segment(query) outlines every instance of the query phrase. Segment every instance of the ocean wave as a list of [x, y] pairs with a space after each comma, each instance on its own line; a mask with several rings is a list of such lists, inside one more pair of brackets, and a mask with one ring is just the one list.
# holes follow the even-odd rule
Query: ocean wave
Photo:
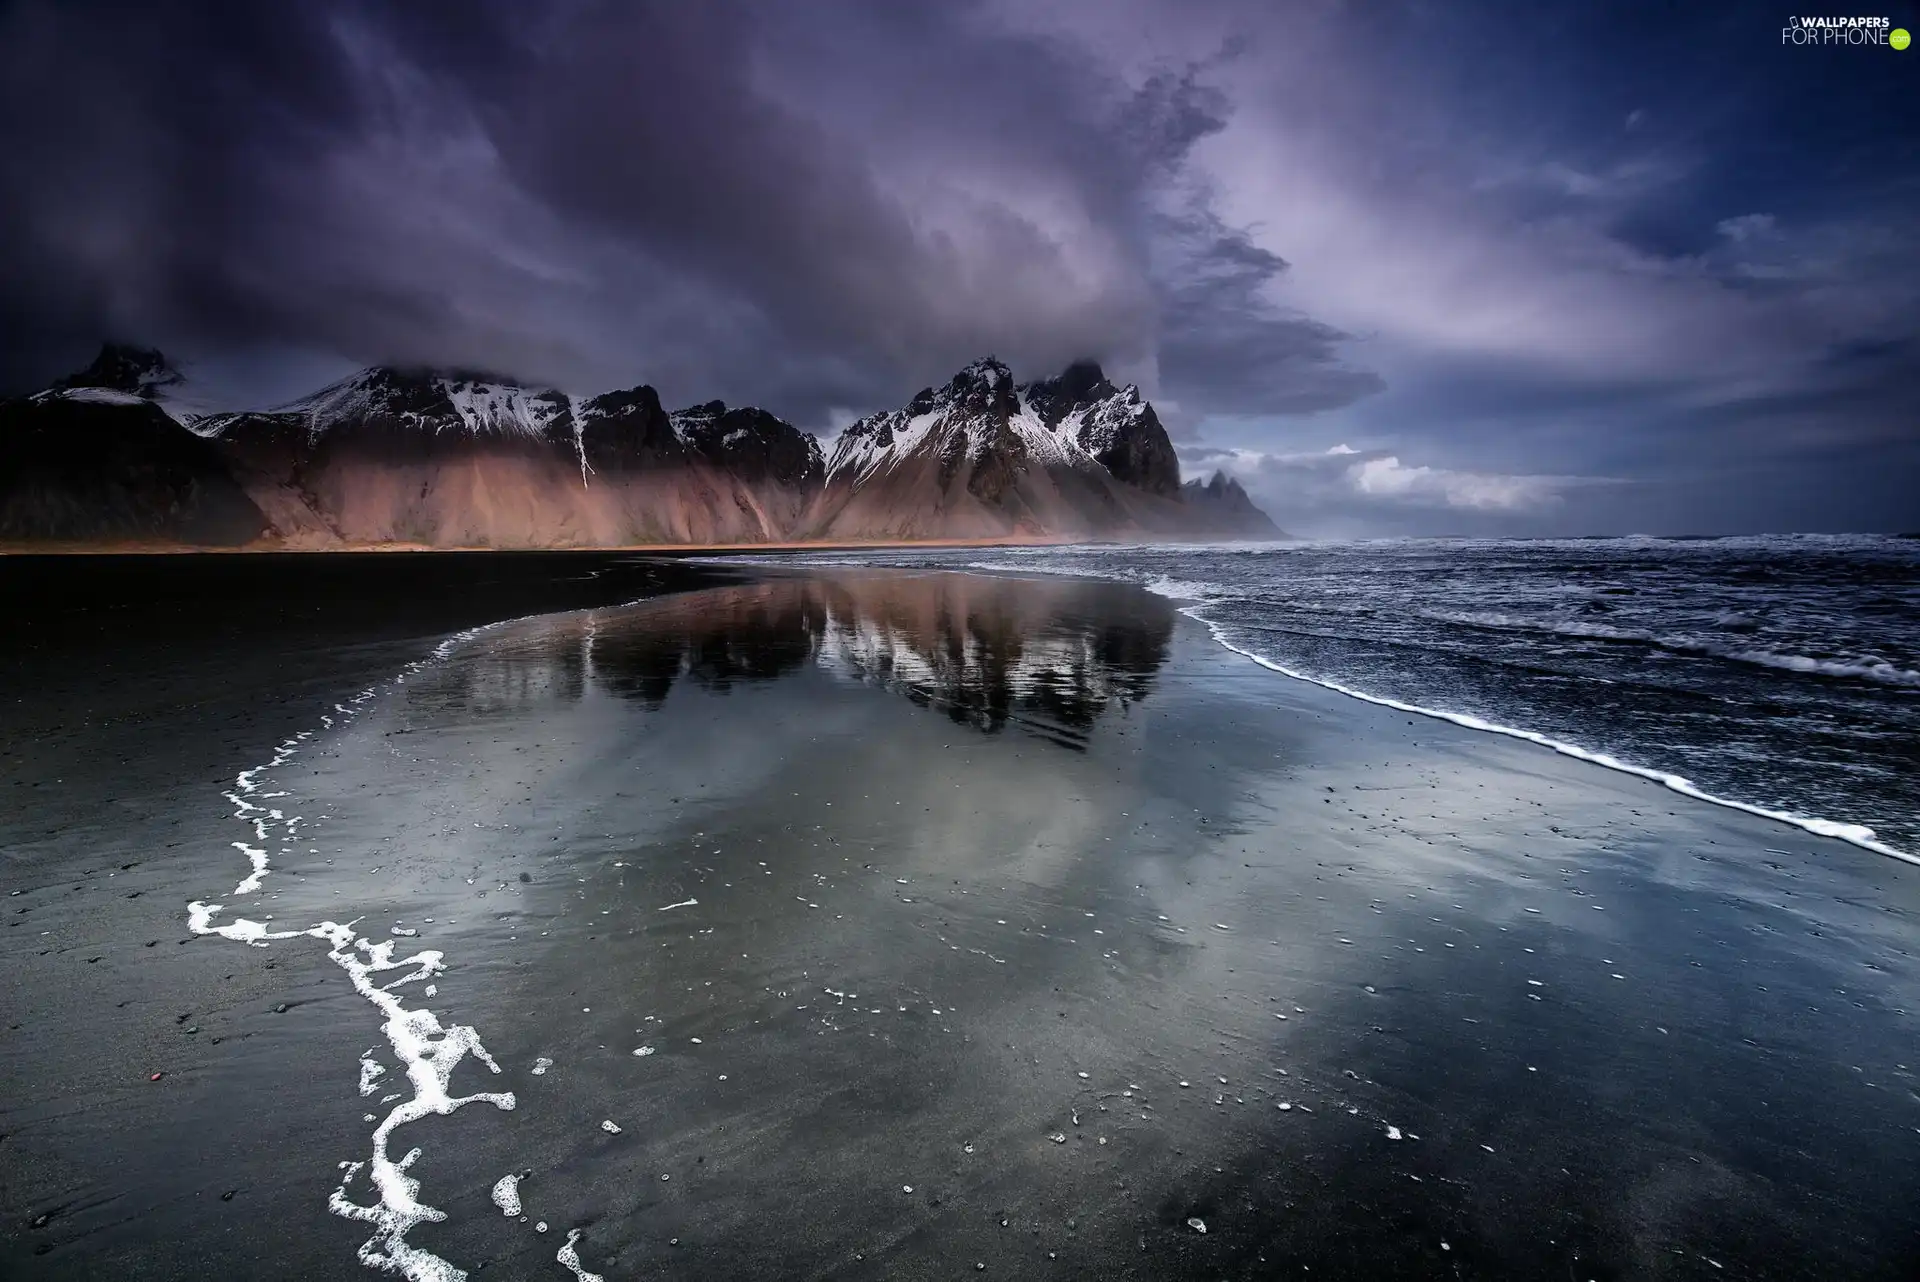
[[1175, 578], [1165, 574], [1154, 574], [1137, 581], [1140, 586], [1153, 594], [1177, 600], [1204, 601], [1218, 600], [1230, 594], [1220, 585]]
[[1237, 594], [1221, 584], [1177, 578], [1164, 573], [1127, 568], [1116, 571], [1082, 566], [1056, 567], [1033, 562], [981, 561], [968, 561], [964, 568], [994, 572], [1039, 573], [1078, 578], [1091, 578], [1131, 584], [1154, 594], [1173, 600], [1215, 602]]
[[1665, 635], [1643, 629], [1620, 628], [1604, 624], [1539, 619], [1494, 612], [1460, 612], [1435, 610], [1422, 612], [1426, 617], [1469, 627], [1646, 644], [1671, 652], [1697, 655], [1809, 675], [1865, 680], [1890, 685], [1920, 687], [1920, 673], [1871, 656], [1835, 659], [1824, 659], [1748, 646], [1740, 647], [1687, 636]]
[[1536, 731], [1502, 725], [1474, 715], [1431, 708], [1362, 691], [1342, 683], [1296, 670], [1233, 642], [1220, 625], [1191, 607], [1182, 611], [1207, 626], [1215, 641], [1226, 649], [1280, 675], [1319, 686], [1368, 703], [1439, 720], [1469, 729], [1526, 741], [1563, 755], [1654, 782], [1694, 799], [1796, 827], [1810, 834], [1838, 839], [1868, 851], [1920, 866], [1920, 857], [1880, 841], [1870, 826], [1782, 811], [1709, 793], [1682, 776], [1621, 760], [1609, 754], [1569, 744]]
[[1864, 659], [1851, 661], [1825, 660], [1790, 654], [1780, 654], [1763, 650], [1728, 651], [1719, 657], [1784, 670], [1821, 675], [1862, 679], [1901, 686], [1920, 686], [1920, 672], [1901, 668], [1888, 662]]

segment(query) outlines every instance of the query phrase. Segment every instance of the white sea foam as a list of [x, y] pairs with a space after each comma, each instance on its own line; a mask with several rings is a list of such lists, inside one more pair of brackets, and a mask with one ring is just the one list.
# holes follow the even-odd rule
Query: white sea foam
[[1364, 692], [1339, 682], [1312, 676], [1274, 661], [1229, 640], [1222, 627], [1190, 607], [1182, 612], [1207, 626], [1219, 645], [1283, 676], [1313, 684], [1362, 701], [1404, 712], [1443, 720], [1462, 727], [1523, 740], [1574, 758], [1655, 782], [1679, 793], [1702, 801], [1791, 825], [1818, 836], [1832, 837], [1870, 851], [1920, 866], [1920, 858], [1880, 841], [1871, 827], [1780, 811], [1707, 793], [1681, 776], [1626, 762], [1610, 755], [1558, 741], [1538, 732], [1500, 725], [1470, 714], [1434, 709]]
[[[335, 1214], [372, 1225], [375, 1233], [359, 1248], [358, 1257], [365, 1265], [401, 1274], [412, 1282], [453, 1282], [467, 1275], [440, 1257], [406, 1243], [406, 1236], [418, 1223], [443, 1221], [446, 1214], [419, 1201], [419, 1181], [407, 1173], [422, 1151], [415, 1147], [396, 1160], [388, 1147], [395, 1129], [429, 1115], [446, 1115], [470, 1103], [483, 1102], [511, 1111], [517, 1103], [511, 1091], [454, 1096], [448, 1087], [454, 1070], [470, 1056], [496, 1074], [501, 1071], [469, 1025], [444, 1026], [431, 1010], [405, 1007], [397, 988], [438, 974], [445, 968], [441, 952], [432, 949], [395, 959], [392, 939], [374, 943], [357, 935], [353, 923], [323, 922], [303, 930], [272, 931], [264, 923], [245, 919], [215, 925], [223, 906], [196, 901], [190, 905], [190, 924], [195, 933], [218, 935], [263, 948], [272, 941], [311, 936], [329, 943], [329, 958], [346, 971], [356, 991], [384, 1015], [383, 1030], [412, 1087], [413, 1095], [398, 1102], [374, 1130], [369, 1160], [347, 1163], [343, 1179], [328, 1201]], [[365, 1205], [349, 1198], [348, 1189], [363, 1168], [380, 1200]], [[373, 976], [396, 970], [405, 971], [399, 978], [377, 984]]]
[[[412, 1088], [374, 1127], [368, 1159], [341, 1163], [342, 1179], [328, 1200], [332, 1213], [370, 1225], [374, 1233], [356, 1253], [363, 1264], [419, 1282], [461, 1282], [468, 1274], [440, 1256], [408, 1243], [407, 1236], [419, 1223], [444, 1221], [445, 1213], [419, 1200], [420, 1181], [409, 1173], [422, 1151], [416, 1147], [395, 1158], [390, 1149], [396, 1129], [431, 1115], [445, 1115], [476, 1101], [509, 1111], [517, 1106], [513, 1092], [482, 1092], [456, 1097], [449, 1088], [454, 1071], [470, 1058], [497, 1075], [501, 1070], [470, 1025], [445, 1025], [430, 1009], [406, 1006], [401, 990], [407, 985], [434, 978], [446, 968], [441, 951], [430, 949], [395, 958], [396, 939], [375, 942], [358, 934], [356, 922], [324, 921], [303, 929], [273, 929], [266, 922], [240, 918], [217, 922], [225, 906], [194, 900], [187, 909], [190, 930], [257, 947], [295, 938], [316, 938], [328, 944], [328, 956], [347, 973], [356, 991], [382, 1014], [382, 1029]], [[247, 800], [261, 788], [261, 776], [290, 760], [315, 733], [304, 730], [278, 745], [269, 761], [241, 772], [224, 798], [235, 806], [235, 816], [252, 824], [263, 843], [272, 843], [271, 829], [279, 824], [288, 840], [301, 819]], [[441, 641], [428, 656], [405, 666], [385, 687], [390, 690], [484, 633], [522, 621], [514, 618], [469, 629]], [[272, 869], [266, 850], [235, 841], [250, 861], [252, 872], [234, 889], [237, 896], [256, 892]], [[331, 710], [351, 722], [381, 691], [370, 687]], [[360, 1092], [370, 1096], [384, 1070], [368, 1052], [360, 1061]], [[363, 1203], [348, 1193], [363, 1170], [377, 1200]], [[599, 1278], [580, 1269], [571, 1236], [560, 1258], [582, 1279]], [[515, 1189], [504, 1179], [493, 1191], [499, 1204], [503, 1188], [517, 1200]], [[398, 978], [375, 981], [393, 970], [403, 972]], [[437, 989], [430, 981], [423, 991], [430, 997]]]
[[[1224, 585], [1200, 580], [1183, 579], [1159, 572], [1140, 572], [1129, 569], [1117, 571], [1085, 566], [1059, 567], [1019, 562], [982, 560], [968, 562], [964, 568], [1002, 573], [1038, 574], [1077, 578], [1095, 578], [1134, 584], [1151, 593], [1173, 600], [1211, 602], [1234, 596], [1234, 590]], [[1109, 552], [1123, 549], [1101, 547], [1084, 549], [1055, 548], [1048, 551], [1056, 554], [1064, 552]]]
[[269, 864], [267, 852], [263, 849], [250, 846], [243, 842], [236, 841], [230, 844], [247, 856], [253, 869], [250, 875], [237, 885], [233, 893], [237, 895], [251, 894], [259, 889], [267, 873]]
[[588, 1271], [583, 1268], [575, 1245], [582, 1231], [577, 1228], [569, 1231], [566, 1241], [560, 1249], [556, 1257], [558, 1263], [567, 1268], [575, 1277], [578, 1282], [605, 1282], [602, 1275]]
[[[1494, 611], [1430, 611], [1426, 615], [1445, 622], [1502, 630], [1542, 632], [1576, 638], [1641, 642], [1663, 649], [1809, 675], [1861, 680], [1904, 687], [1920, 687], [1920, 672], [1871, 655], [1820, 658], [1692, 636], [1621, 627], [1599, 622], [1540, 618]], [[1177, 578], [1164, 573], [1074, 565], [1065, 567], [1010, 560], [981, 560], [966, 562], [966, 568], [994, 572], [1100, 578], [1133, 583], [1154, 594], [1180, 601], [1212, 602], [1237, 595], [1235, 589], [1218, 583]], [[1123, 548], [1048, 548], [1049, 555], [1115, 552]], [[1224, 548], [1216, 550], [1246, 552], [1260, 549]]]
[[1920, 686], [1920, 672], [1901, 668], [1888, 662], [1864, 659], [1850, 661], [1812, 658], [1794, 654], [1783, 654], [1756, 649], [1722, 651], [1722, 657], [1753, 664], [1808, 674], [1861, 679], [1900, 686]]
[[1177, 600], [1203, 601], [1215, 599], [1227, 594], [1224, 588], [1214, 584], [1179, 579], [1163, 574], [1153, 574], [1139, 581], [1141, 587], [1154, 594]]
[[507, 1174], [495, 1183], [491, 1192], [492, 1201], [506, 1217], [517, 1218], [522, 1214], [522, 1205], [518, 1190], [519, 1176], [515, 1174]]

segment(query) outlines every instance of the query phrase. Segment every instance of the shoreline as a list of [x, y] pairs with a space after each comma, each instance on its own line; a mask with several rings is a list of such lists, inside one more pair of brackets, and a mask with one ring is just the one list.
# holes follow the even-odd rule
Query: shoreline
[[1473, 731], [1515, 739], [1609, 770], [1653, 782], [1693, 800], [1734, 810], [1800, 830], [1809, 835], [1840, 840], [1860, 849], [1920, 867], [1920, 857], [1878, 841], [1874, 830], [1868, 825], [1788, 813], [1706, 792], [1683, 777], [1621, 760], [1609, 754], [1560, 741], [1538, 732], [1492, 722], [1472, 714], [1451, 712], [1371, 694], [1330, 679], [1313, 677], [1224, 639], [1220, 626], [1198, 613], [1198, 606], [1188, 606], [1181, 612], [1206, 626], [1219, 646], [1283, 677], [1328, 689], [1347, 698], [1448, 723]]
[[1317, 686], [1359, 701], [1442, 721], [1470, 730], [1519, 740], [1605, 769], [1652, 781], [1681, 795], [1769, 820], [1814, 836], [1836, 839], [1878, 855], [1920, 867], [1920, 856], [1880, 840], [1874, 827], [1866, 823], [1795, 813], [1710, 792], [1681, 775], [1621, 759], [1613, 754], [1557, 739], [1537, 731], [1489, 720], [1476, 714], [1431, 707], [1364, 691], [1334, 678], [1316, 677], [1227, 640], [1223, 626], [1203, 614], [1207, 601], [1179, 590], [1182, 586], [1101, 574], [1083, 568], [1065, 569], [1038, 566], [1014, 568], [969, 565], [950, 568], [955, 573], [1030, 575], [1128, 584], [1180, 604], [1180, 612], [1205, 626], [1217, 645], [1283, 677]]
[[[57, 1274], [368, 1276], [353, 1253], [370, 1231], [457, 1264], [536, 1275], [563, 1246], [607, 1277], [666, 1266], [698, 1276], [938, 1276], [958, 1258], [1002, 1276], [1263, 1277], [1285, 1260], [1331, 1276], [1426, 1277], [1452, 1263], [1496, 1275], [1633, 1274], [1676, 1252], [1753, 1272], [1784, 1261], [1845, 1275], [1898, 1277], [1902, 1093], [1915, 973], [1903, 926], [1920, 902], [1902, 866], [1811, 835], [1777, 860], [1758, 856], [1771, 824], [1463, 725], [1420, 719], [1251, 664], [1164, 597], [1096, 578], [900, 573], [797, 575], [784, 568], [732, 585], [502, 621], [357, 657], [342, 674], [413, 654], [381, 677], [290, 688], [275, 669], [209, 666], [145, 724], [102, 706], [5, 770], [35, 769], [32, 814], [58, 804], [70, 821], [4, 843], [41, 866], [3, 935], [25, 1029], [8, 1035], [8, 1144], [28, 1178], [9, 1189], [0, 1261]], [[359, 937], [443, 955], [432, 1018], [484, 1047], [501, 1073], [462, 1068], [445, 1098], [512, 1094], [514, 1111], [434, 1109], [377, 1128], [390, 1165], [418, 1146], [416, 1241], [328, 1210], [368, 1148], [361, 1113], [409, 1106], [354, 1098], [355, 1058], [380, 1038], [322, 939], [245, 947], [194, 932], [270, 911], [274, 932], [360, 918]], [[303, 825], [267, 840], [214, 795], [298, 722], [304, 750], [241, 776]], [[265, 884], [214, 920], [180, 922], [181, 906], [247, 871], [235, 836], [275, 849]], [[502, 1172], [526, 1173], [517, 1195], [548, 1235], [502, 1215], [491, 1195]], [[360, 1083], [412, 1077], [392, 1038]], [[146, 951], [155, 911], [194, 941]], [[331, 725], [328, 708], [376, 685], [389, 691]], [[211, 682], [239, 713], [191, 701], [193, 682]]]

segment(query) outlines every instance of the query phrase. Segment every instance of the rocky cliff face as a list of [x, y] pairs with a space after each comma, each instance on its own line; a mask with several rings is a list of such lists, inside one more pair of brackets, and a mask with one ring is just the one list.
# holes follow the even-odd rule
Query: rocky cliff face
[[1094, 362], [1076, 362], [1055, 378], [1028, 384], [1022, 391], [1029, 409], [1052, 430], [1070, 437], [1117, 480], [1163, 498], [1175, 496], [1180, 488], [1180, 472], [1174, 449], [1151, 404], [1144, 401], [1135, 385], [1117, 389]]
[[1117, 388], [1090, 362], [1022, 388], [998, 360], [975, 361], [946, 384], [848, 427], [826, 459], [815, 437], [761, 409], [709, 402], [668, 414], [650, 386], [582, 398], [484, 373], [373, 367], [273, 411], [208, 412], [195, 405], [179, 374], [155, 351], [109, 346], [89, 368], [36, 396], [1, 406], [0, 538], [151, 541], [325, 547], [404, 543], [446, 547], [544, 547], [944, 538], [1212, 537], [1234, 530], [1273, 532], [1249, 501], [1180, 487], [1171, 442], [1137, 387]]
[[766, 541], [785, 537], [821, 468], [816, 440], [762, 410], [730, 410], [716, 402], [676, 416], [665, 412], [654, 389], [645, 385], [583, 399], [482, 374], [373, 368], [277, 411], [211, 417], [197, 426], [222, 444], [282, 538], [305, 544], [409, 542], [437, 546], [533, 547]]
[[93, 389], [117, 392], [148, 400], [155, 400], [177, 388], [183, 381], [180, 374], [159, 351], [108, 342], [88, 367], [55, 383], [51, 392]]
[[1028, 410], [1006, 366], [990, 358], [964, 368], [943, 387], [924, 389], [903, 408], [869, 416], [846, 429], [834, 446], [822, 494], [811, 514], [811, 523], [827, 538], [1038, 537], [1079, 534], [1129, 524], [1119, 483], [1070, 436], [1053, 430]]
[[60, 396], [0, 404], [0, 540], [145, 543], [229, 546], [247, 543], [271, 532], [266, 517], [233, 476], [227, 460], [216, 445], [191, 433], [154, 404], [132, 394], [122, 401]]
[[754, 482], [773, 483], [805, 490], [818, 486], [824, 475], [824, 462], [818, 439], [800, 431], [764, 410], [752, 407], [728, 409], [723, 402], [713, 401], [674, 413], [671, 420], [674, 433], [686, 445], [713, 464]]
[[1094, 363], [1077, 363], [1055, 378], [1017, 387], [1006, 365], [992, 358], [969, 365], [943, 387], [925, 389], [902, 409], [874, 415], [847, 428], [835, 446], [814, 523], [826, 537], [862, 537], [854, 531], [877, 531], [888, 537], [1179, 537], [1189, 532], [1173, 448], [1154, 411], [1134, 387], [1115, 388]]

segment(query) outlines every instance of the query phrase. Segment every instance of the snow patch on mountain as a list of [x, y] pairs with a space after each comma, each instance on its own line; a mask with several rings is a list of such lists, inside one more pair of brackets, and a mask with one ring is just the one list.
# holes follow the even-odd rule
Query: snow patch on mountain
[[551, 389], [528, 388], [510, 384], [442, 377], [434, 380], [460, 417], [467, 430], [476, 435], [488, 433], [513, 434], [539, 438], [545, 436], [550, 425], [564, 413], [571, 414], [571, 405], [564, 395]]
[[56, 399], [105, 404], [136, 406], [151, 403], [152, 399], [132, 393], [101, 387], [53, 388], [33, 395], [30, 399], [36, 402], [44, 402]]
[[579, 397], [570, 395], [566, 398], [574, 449], [580, 468], [582, 487], [586, 488], [589, 483], [588, 479], [592, 471], [587, 461], [584, 440], [584, 431], [586, 421], [584, 403]]
[[1093, 404], [1072, 410], [1062, 419], [1058, 431], [1072, 439], [1088, 454], [1095, 455], [1114, 448], [1128, 430], [1138, 423], [1151, 411], [1142, 398], [1136, 385], [1129, 384], [1111, 396]]
[[310, 435], [317, 436], [339, 425], [386, 419], [407, 428], [435, 433], [460, 430], [471, 436], [498, 435], [543, 439], [563, 417], [578, 421], [571, 398], [552, 388], [526, 387], [499, 380], [464, 375], [406, 371], [373, 366], [269, 413], [301, 420]]
[[1026, 465], [1098, 473], [1102, 467], [1078, 438], [1080, 412], [1055, 426], [1013, 386], [1008, 367], [991, 358], [968, 365], [943, 388], [923, 390], [906, 408], [874, 414], [851, 425], [837, 439], [828, 469], [830, 479], [860, 487], [884, 476], [930, 447], [945, 451], [957, 433], [964, 439], [962, 457], [975, 467], [1011, 438], [1024, 450]]
[[317, 436], [333, 427], [374, 415], [388, 415], [411, 427], [435, 428], [439, 425], [431, 411], [404, 405], [395, 400], [390, 388], [375, 378], [382, 371], [364, 370], [328, 386], [315, 393], [268, 412], [273, 415], [297, 418], [303, 422], [310, 436]]
[[192, 399], [181, 371], [157, 350], [106, 343], [89, 366], [28, 399], [36, 404], [56, 400], [127, 406], [153, 404], [177, 422], [192, 429], [205, 410]]
[[886, 411], [859, 421], [843, 432], [836, 442], [829, 468], [829, 478], [849, 480], [855, 487], [866, 484], [914, 453], [932, 430], [943, 420], [946, 410], [930, 410], [915, 414], [905, 410]]
[[1153, 408], [1134, 386], [1114, 387], [1094, 361], [1077, 361], [1058, 375], [1021, 386], [996, 358], [974, 361], [942, 386], [925, 388], [903, 407], [869, 415], [841, 431], [826, 459], [819, 439], [763, 409], [706, 402], [669, 415], [653, 388], [642, 385], [584, 398], [473, 371], [376, 366], [275, 409], [206, 412], [181, 397], [183, 379], [158, 351], [109, 347], [87, 369], [8, 409], [37, 424], [97, 421], [165, 452], [172, 428], [151, 405], [219, 451], [200, 463], [244, 488], [256, 516], [275, 537], [291, 540], [517, 546], [752, 538], [970, 538], [1273, 533], [1248, 499], [1222, 485], [1181, 490], [1177, 459]]

